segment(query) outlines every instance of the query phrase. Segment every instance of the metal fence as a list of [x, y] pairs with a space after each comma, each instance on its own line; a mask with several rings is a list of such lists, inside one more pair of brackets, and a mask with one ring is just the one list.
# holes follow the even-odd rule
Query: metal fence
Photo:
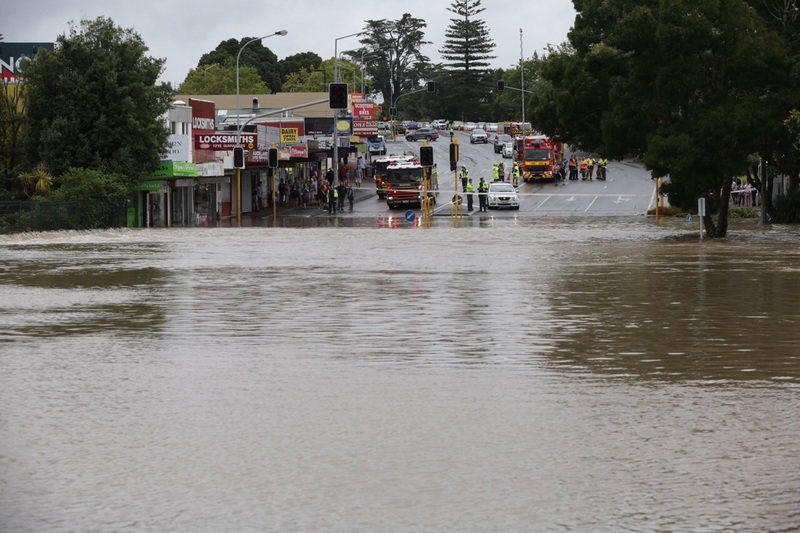
[[0, 201], [0, 233], [36, 232], [66, 230], [81, 230], [114, 227], [124, 227], [126, 223], [126, 209], [124, 205], [117, 206], [93, 202], [71, 201], [56, 202], [36, 201]]

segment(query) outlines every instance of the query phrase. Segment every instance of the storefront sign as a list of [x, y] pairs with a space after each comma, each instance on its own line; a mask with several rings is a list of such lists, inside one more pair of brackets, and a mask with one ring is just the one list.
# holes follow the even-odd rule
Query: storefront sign
[[138, 191], [159, 191], [162, 189], [163, 181], [161, 180], [149, 180], [140, 183], [134, 188]]
[[363, 120], [353, 119], [353, 134], [359, 136], [370, 136], [378, 134], [378, 122], [375, 120]]
[[[194, 147], [198, 150], [232, 150], [236, 145], [237, 136], [236, 133], [216, 133], [212, 134], [200, 133], [194, 133]], [[257, 141], [257, 134], [250, 132], [240, 134], [240, 142], [243, 147], [251, 150], [255, 148]]]
[[375, 114], [375, 104], [372, 102], [353, 102], [353, 119], [373, 119]]
[[298, 129], [296, 128], [280, 128], [280, 142], [289, 144], [299, 142]]
[[197, 171], [196, 164], [194, 163], [175, 161], [162, 161], [160, 167], [151, 175], [154, 177], [163, 177], [168, 178], [178, 176], [193, 177], [197, 177]]

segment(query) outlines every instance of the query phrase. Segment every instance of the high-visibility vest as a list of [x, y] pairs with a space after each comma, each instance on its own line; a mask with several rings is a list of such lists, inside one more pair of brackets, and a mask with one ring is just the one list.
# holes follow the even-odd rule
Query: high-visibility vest
[[466, 168], [462, 168], [460, 172], [460, 176], [463, 180], [464, 179], [468, 178], [468, 171]]
[[499, 173], [499, 169], [498, 166], [494, 165], [493, 168], [493, 178], [494, 180], [498, 180]]
[[580, 167], [581, 170], [587, 170], [588, 168], [588, 162], [586, 159], [582, 159], [584, 160], [581, 160]]
[[476, 192], [472, 183], [468, 183], [466, 187], [466, 191], [467, 193], [471, 193]]
[[515, 177], [519, 177], [520, 171], [519, 167], [520, 166], [516, 165], [514, 167], [514, 175]]

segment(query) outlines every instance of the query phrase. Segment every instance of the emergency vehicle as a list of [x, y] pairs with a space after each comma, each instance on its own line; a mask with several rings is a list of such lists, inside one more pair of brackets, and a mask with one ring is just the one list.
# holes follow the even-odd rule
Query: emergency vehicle
[[384, 180], [387, 168], [393, 163], [402, 162], [411, 162], [415, 160], [415, 156], [411, 154], [390, 154], [379, 158], [373, 159], [372, 166], [373, 176], [375, 181], [376, 189], [378, 197], [382, 199], [386, 197], [386, 191], [388, 187]]
[[553, 169], [555, 163], [563, 159], [563, 145], [544, 135], [529, 135], [517, 139], [517, 159], [519, 163], [522, 177], [525, 182], [540, 180], [554, 180]]
[[[387, 167], [385, 176], [383, 180], [387, 187], [386, 192], [387, 205], [391, 209], [399, 207], [413, 205], [421, 208], [424, 173], [424, 168], [417, 160], [401, 162], [393, 162]], [[432, 191], [428, 190], [428, 196], [435, 199]]]

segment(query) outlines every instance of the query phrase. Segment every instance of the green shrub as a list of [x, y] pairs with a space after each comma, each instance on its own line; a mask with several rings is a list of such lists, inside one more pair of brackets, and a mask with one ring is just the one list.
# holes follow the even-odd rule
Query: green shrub
[[774, 223], [796, 223], [800, 222], [800, 190], [794, 190], [777, 197], [774, 202], [771, 220]]

